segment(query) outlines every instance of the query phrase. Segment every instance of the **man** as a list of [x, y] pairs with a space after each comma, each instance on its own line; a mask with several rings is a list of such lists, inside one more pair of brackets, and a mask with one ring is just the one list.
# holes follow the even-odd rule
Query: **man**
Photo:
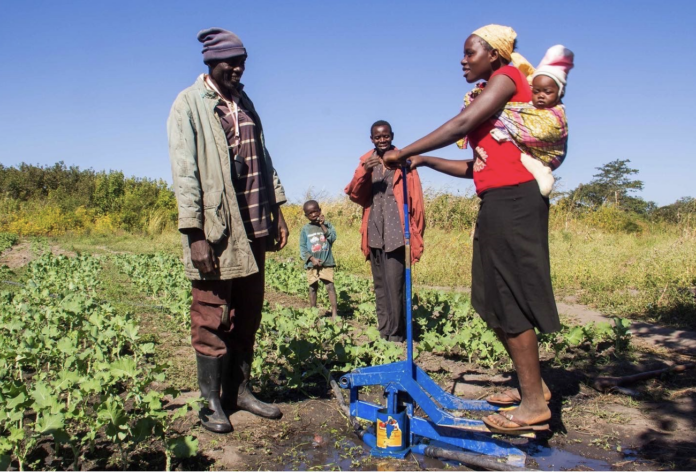
[[[363, 253], [370, 262], [373, 276], [379, 332], [383, 339], [395, 342], [403, 342], [405, 337], [405, 245], [403, 229], [404, 215], [404, 195], [401, 169], [389, 169], [384, 165], [383, 157], [386, 152], [393, 149], [394, 134], [388, 121], [379, 120], [372, 125], [370, 138], [375, 148], [362, 156], [353, 178], [345, 190], [350, 199], [363, 207], [363, 216], [361, 228], [362, 241], [361, 245]], [[425, 226], [422, 187], [417, 171], [408, 171], [407, 180], [409, 200], [409, 217], [411, 237], [411, 261], [418, 262], [423, 251], [423, 234]]]
[[201, 74], [193, 85], [181, 92], [173, 104], [167, 124], [171, 164], [179, 214], [178, 226], [182, 236], [186, 277], [192, 280], [191, 333], [197, 360], [199, 388], [208, 405], [199, 413], [203, 427], [217, 433], [229, 432], [233, 429], [223, 409], [242, 409], [267, 418], [277, 418], [282, 415], [279, 408], [256, 400], [249, 385], [256, 331], [260, 326], [264, 294], [265, 251], [284, 247], [289, 233], [279, 206], [287, 200], [266, 147], [260, 119], [240, 80], [245, 69], [246, 49], [235, 34], [217, 27], [198, 32], [198, 39], [203, 45], [203, 61], [208, 67], [208, 74]]

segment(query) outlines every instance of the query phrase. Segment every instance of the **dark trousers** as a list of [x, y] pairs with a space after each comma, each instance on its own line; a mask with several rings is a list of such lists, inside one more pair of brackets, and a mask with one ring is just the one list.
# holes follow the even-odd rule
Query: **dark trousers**
[[405, 287], [405, 246], [391, 252], [386, 252], [381, 249], [370, 248], [370, 260], [376, 299], [376, 309], [378, 321], [378, 329], [382, 338], [389, 341], [402, 342], [405, 337], [405, 301], [404, 297]]
[[191, 330], [192, 346], [197, 352], [208, 356], [219, 357], [228, 352], [239, 353], [253, 352], [256, 333], [260, 325], [264, 298], [264, 286], [266, 238], [259, 238], [249, 242], [260, 272], [245, 277], [229, 280], [210, 280], [192, 281]]

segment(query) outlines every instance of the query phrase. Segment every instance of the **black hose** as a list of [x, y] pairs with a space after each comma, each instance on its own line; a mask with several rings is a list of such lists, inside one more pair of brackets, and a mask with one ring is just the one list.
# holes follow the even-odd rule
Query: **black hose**
[[[332, 389], [341, 409], [349, 420], [350, 423], [357, 436], [358, 436], [361, 440], [366, 432], [356, 419], [350, 414], [350, 410], [346, 403], [341, 390], [334, 378], [329, 374], [330, 384]], [[328, 373], [328, 370], [325, 371]]]
[[535, 471], [522, 467], [517, 467], [500, 462], [483, 455], [475, 455], [457, 451], [445, 449], [433, 446], [427, 446], [424, 451], [424, 455], [433, 458], [438, 458], [457, 461], [463, 464], [495, 471]]

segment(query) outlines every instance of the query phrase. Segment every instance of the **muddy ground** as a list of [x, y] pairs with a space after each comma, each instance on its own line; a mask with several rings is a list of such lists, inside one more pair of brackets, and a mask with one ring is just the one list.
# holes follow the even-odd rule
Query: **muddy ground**
[[[630, 359], [605, 359], [600, 366], [587, 366], [567, 358], [568, 366], [559, 366], [548, 352], [542, 364], [543, 375], [554, 395], [550, 405], [553, 414], [552, 433], [536, 440], [516, 439], [515, 443], [528, 453], [527, 467], [545, 470], [691, 470], [696, 469], [696, 433], [696, 370], [644, 382], [629, 387], [635, 391], [630, 395], [619, 393], [602, 394], [590, 387], [593, 376], [621, 376], [668, 366], [674, 363], [693, 361], [692, 357], [639, 342]], [[221, 470], [334, 470], [417, 470], [468, 469], [462, 466], [412, 455], [403, 460], [373, 458], [350, 428], [329, 388], [317, 386], [310, 392], [311, 396], [294, 393], [281, 394], [257, 393], [264, 401], [277, 403], [284, 413], [283, 419], [276, 421], [262, 419], [244, 412], [233, 413], [230, 418], [235, 429], [232, 434], [223, 436], [210, 433], [198, 427], [193, 413], [182, 430], [192, 430], [199, 439], [201, 452], [198, 459], [187, 461], [180, 467]], [[445, 389], [464, 398], [481, 399], [489, 393], [516, 385], [512, 370], [485, 369], [462, 361], [425, 353], [416, 361]], [[195, 381], [195, 359], [187, 337], [157, 332], [161, 346], [173, 364], [170, 376], [187, 392], [183, 397], [197, 395]], [[306, 301], [284, 294], [268, 293], [267, 300], [287, 306], [307, 307]], [[161, 315], [143, 314], [144, 330], [153, 330], [155, 326], [161, 327]], [[366, 394], [379, 403], [381, 391]], [[180, 405], [183, 399], [175, 399], [172, 405]]]
[[[667, 334], [669, 341], [649, 336], [635, 336], [633, 353], [628, 357], [620, 358], [609, 356], [589, 364], [582, 358], [567, 357], [559, 362], [549, 353], [543, 353], [542, 373], [554, 396], [550, 403], [553, 416], [551, 433], [535, 440], [511, 439], [528, 454], [527, 467], [544, 470], [696, 470], [696, 370], [664, 376], [629, 386], [629, 391], [602, 394], [590, 387], [595, 376], [621, 376], [693, 361], [693, 353], [682, 340], [691, 340], [694, 334], [678, 334], [663, 327], [644, 327], [649, 332]], [[373, 458], [351, 429], [328, 386], [317, 384], [304, 393], [282, 391], [279, 395], [262, 391], [257, 395], [265, 401], [277, 403], [285, 415], [279, 420], [261, 419], [245, 412], [231, 413], [234, 433], [226, 435], [212, 434], [200, 428], [194, 413], [179, 422], [178, 429], [199, 439], [199, 454], [193, 458], [175, 462], [177, 470], [414, 470], [467, 469], [463, 466], [411, 455], [403, 460]], [[141, 329], [157, 342], [157, 356], [170, 362], [168, 381], [183, 391], [182, 396], [169, 402], [173, 409], [189, 397], [197, 397], [195, 360], [188, 336], [164, 313], [141, 311]], [[487, 369], [455, 359], [425, 353], [416, 361], [444, 388], [465, 398], [477, 399], [516, 384], [511, 368]], [[37, 252], [29, 243], [23, 242], [0, 255], [0, 264], [20, 270]], [[154, 445], [131, 457], [130, 469], [162, 470], [165, 458]], [[576, 304], [571, 300], [559, 301], [561, 312], [581, 323], [604, 316], [589, 308]], [[269, 302], [305, 308], [307, 301], [282, 294], [268, 293]], [[106, 459], [83, 465], [83, 469], [112, 469], [111, 463]], [[135, 291], [124, 278], [120, 283], [124, 294]], [[374, 400], [380, 399], [382, 393], [376, 390], [366, 394]], [[65, 254], [60, 248], [50, 246], [49, 251]]]

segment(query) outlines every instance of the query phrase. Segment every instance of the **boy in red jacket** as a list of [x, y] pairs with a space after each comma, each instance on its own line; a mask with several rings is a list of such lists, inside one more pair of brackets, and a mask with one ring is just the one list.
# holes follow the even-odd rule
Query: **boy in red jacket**
[[[379, 120], [372, 125], [370, 138], [375, 147], [360, 158], [360, 163], [355, 172], [352, 180], [345, 190], [351, 200], [364, 208], [361, 229], [361, 249], [371, 264], [374, 284], [379, 333], [383, 339], [396, 342], [403, 342], [405, 337], [404, 285], [405, 265], [405, 244], [403, 232], [404, 210], [402, 170], [387, 169], [382, 160], [384, 153], [395, 148], [392, 144], [394, 136], [391, 126], [387, 121]], [[407, 172], [411, 253], [412, 263], [418, 262], [423, 251], [423, 236], [425, 225], [422, 187], [417, 170]]]

